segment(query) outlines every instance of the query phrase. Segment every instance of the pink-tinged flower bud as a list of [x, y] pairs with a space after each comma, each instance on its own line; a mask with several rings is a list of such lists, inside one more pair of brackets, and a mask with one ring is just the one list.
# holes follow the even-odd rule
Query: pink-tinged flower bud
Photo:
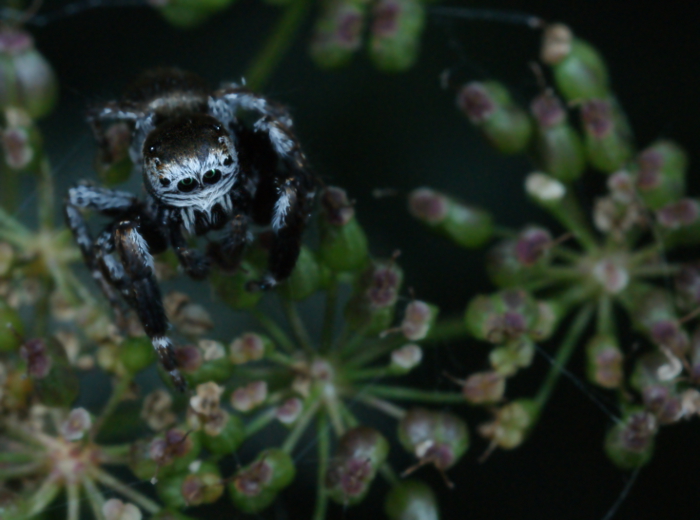
[[419, 365], [423, 357], [422, 349], [418, 345], [412, 344], [407, 344], [400, 348], [395, 350], [391, 354], [391, 362], [389, 368], [390, 373], [396, 375], [406, 374], [414, 368]]
[[401, 331], [406, 339], [413, 341], [418, 341], [423, 339], [427, 336], [437, 317], [438, 311], [437, 307], [422, 301], [415, 300], [408, 304], [405, 310], [404, 317], [400, 325]]
[[229, 358], [233, 364], [238, 365], [260, 360], [268, 353], [274, 350], [274, 345], [270, 339], [262, 335], [255, 333], [246, 333], [235, 339], [231, 344], [229, 348], [230, 353]]
[[675, 283], [676, 295], [682, 308], [689, 311], [694, 309], [700, 305], [700, 263], [683, 264], [675, 277]]
[[676, 422], [682, 418], [684, 413], [682, 400], [681, 397], [673, 388], [666, 385], [658, 384], [644, 387], [642, 397], [644, 403], [644, 407], [655, 416], [659, 424], [671, 424]]
[[658, 223], [664, 228], [672, 230], [678, 230], [678, 229], [692, 226], [696, 227], [700, 219], [700, 203], [694, 199], [685, 198], [667, 205], [659, 209], [656, 214]]
[[609, 294], [618, 294], [628, 287], [631, 278], [628, 266], [628, 258], [623, 255], [616, 255], [614, 256], [604, 257], [594, 263], [592, 266], [590, 274], [593, 281], [597, 282], [604, 291]]
[[596, 198], [593, 214], [593, 220], [596, 227], [602, 233], [609, 234], [612, 238], [618, 242], [622, 242], [630, 231], [638, 229], [641, 226], [645, 226], [648, 220], [646, 213], [643, 209], [636, 201], [630, 200], [622, 200], [614, 193], [610, 196]]
[[318, 254], [323, 264], [335, 272], [356, 271], [363, 268], [368, 263], [368, 247], [366, 235], [356, 219], [354, 207], [349, 200], [345, 191], [336, 187], [328, 187], [321, 193], [321, 211], [319, 217], [319, 224], [320, 240]]
[[549, 248], [552, 244], [552, 237], [548, 230], [539, 227], [529, 226], [519, 233], [515, 246], [515, 254], [518, 261], [525, 267], [530, 267], [539, 262], [547, 255]]
[[631, 159], [633, 150], [628, 127], [625, 118], [614, 99], [595, 98], [587, 101], [581, 106], [581, 118], [583, 123], [584, 141], [587, 156], [590, 163], [593, 167], [605, 173], [611, 174], [621, 169]]
[[415, 480], [404, 480], [393, 486], [386, 497], [384, 505], [385, 512], [389, 520], [439, 520], [440, 517], [437, 499], [434, 493], [430, 487], [422, 482]]
[[170, 394], [163, 390], [156, 390], [148, 394], [144, 400], [140, 416], [153, 431], [160, 431], [176, 422], [176, 417], [172, 410], [173, 400]]
[[641, 392], [647, 387], [659, 384], [669, 385], [673, 383], [683, 370], [683, 364], [679, 359], [664, 352], [657, 351], [645, 354], [638, 359], [630, 379], [632, 387]]
[[525, 111], [514, 103], [505, 87], [499, 83], [492, 81], [487, 82], [473, 82], [466, 85], [458, 92], [457, 103], [459, 108], [475, 126], [479, 128], [487, 140], [500, 152], [506, 154], [511, 154], [523, 152], [529, 144], [532, 135], [533, 127], [530, 117]]
[[560, 100], [549, 91], [535, 98], [531, 105], [531, 112], [537, 124], [535, 136], [535, 146], [538, 160], [543, 171], [564, 182], [571, 182], [579, 178], [585, 169], [586, 163], [584, 148], [580, 137], [576, 130], [568, 123], [566, 110]]
[[350, 60], [352, 56], [361, 46], [368, 6], [367, 2], [360, 0], [351, 1], [337, 0], [328, 0], [323, 4], [322, 11], [317, 19], [310, 47], [311, 56], [318, 66], [325, 68], [332, 68], [344, 65]]
[[374, 429], [362, 426], [348, 430], [339, 440], [335, 454], [329, 464], [325, 479], [325, 484], [330, 498], [338, 503], [346, 505], [355, 505], [363, 500], [379, 468], [386, 460], [389, 449], [389, 445], [386, 439]]
[[529, 334], [530, 338], [536, 342], [544, 341], [550, 338], [554, 333], [564, 313], [564, 307], [554, 299], [549, 301], [537, 301], [537, 317]]
[[54, 72], [44, 57], [35, 49], [33, 39], [28, 33], [20, 29], [3, 25], [0, 29], [0, 105], [2, 109], [9, 107], [16, 107], [24, 109], [34, 120], [49, 113], [57, 101], [58, 87]]
[[544, 32], [541, 53], [541, 60], [552, 67], [556, 86], [567, 101], [587, 100], [593, 98], [605, 97], [608, 93], [608, 74], [604, 61], [596, 50], [586, 42], [575, 37], [571, 31], [566, 25], [557, 23], [548, 26]]
[[467, 308], [465, 315], [466, 324], [469, 331], [475, 338], [499, 344], [512, 339], [516, 339], [531, 331], [538, 314], [537, 303], [526, 291], [513, 289], [503, 291], [487, 296], [483, 295], [473, 298]]
[[297, 421], [303, 410], [303, 402], [298, 398], [289, 398], [282, 405], [277, 408], [276, 413], [276, 418], [282, 423], [286, 425], [290, 425]]
[[495, 244], [487, 253], [487, 271], [492, 282], [499, 287], [507, 288], [508, 287], [520, 286], [540, 274], [549, 262], [550, 255], [543, 255], [542, 260], [530, 266], [525, 266], [519, 259], [515, 248], [518, 244], [518, 240], [510, 239], [506, 239]]
[[387, 260], [373, 260], [361, 275], [356, 283], [352, 294], [345, 308], [345, 317], [349, 325], [355, 329], [363, 329], [365, 335], [377, 334], [388, 328], [393, 318], [395, 306], [403, 279], [403, 272], [393, 259]]
[[188, 431], [178, 428], [173, 428], [159, 435], [147, 444], [135, 443], [130, 454], [129, 468], [140, 478], [146, 480], [158, 478], [187, 471], [189, 466], [199, 455], [201, 451], [201, 441], [199, 432]]
[[279, 449], [269, 449], [260, 453], [252, 463], [240, 469], [236, 474], [233, 481], [229, 486], [229, 492], [236, 507], [240, 510], [247, 513], [256, 513], [263, 510], [273, 502], [280, 491], [287, 487], [294, 479], [296, 472], [295, 467], [290, 455]]
[[524, 440], [537, 419], [539, 412], [533, 401], [526, 399], [520, 399], [501, 407], [494, 412], [495, 416], [493, 421], [481, 424], [478, 431], [485, 438], [490, 440], [493, 445], [503, 449], [513, 449], [521, 445]]
[[372, 14], [373, 20], [370, 32], [369, 50], [371, 59], [378, 68], [386, 72], [399, 72], [410, 68], [415, 62], [419, 52], [420, 38], [425, 22], [425, 10], [421, 2], [414, 0], [380, 0], [374, 4]]
[[624, 374], [623, 367], [624, 358], [615, 337], [604, 335], [596, 335], [587, 344], [586, 348], [587, 360], [587, 373], [589, 381], [602, 387], [610, 389], [619, 388], [623, 381]]
[[75, 441], [81, 439], [90, 429], [92, 425], [91, 415], [83, 408], [76, 408], [71, 411], [66, 419], [61, 424], [59, 428], [59, 432], [64, 439], [68, 441]]
[[651, 326], [650, 333], [650, 339], [659, 347], [667, 350], [675, 356], [679, 358], [683, 358], [690, 348], [690, 340], [686, 331], [682, 329], [677, 320], [661, 320], [656, 322]]
[[52, 360], [48, 352], [45, 341], [39, 339], [31, 339], [23, 343], [20, 349], [20, 356], [27, 364], [27, 372], [30, 377], [38, 379], [43, 379], [49, 374], [52, 364]]
[[432, 464], [441, 471], [447, 470], [455, 464], [467, 450], [469, 445], [469, 434], [466, 424], [458, 417], [450, 413], [433, 411], [421, 408], [413, 408], [400, 420], [398, 434], [399, 440], [403, 447], [418, 458], [420, 464]]
[[615, 425], [608, 433], [605, 440], [605, 450], [608, 456], [615, 465], [622, 469], [633, 469], [645, 465], [651, 458], [653, 452], [654, 440], [658, 427], [656, 418], [649, 412], [638, 410], [627, 414], [622, 423]]
[[443, 194], [428, 188], [418, 188], [409, 195], [409, 210], [412, 215], [428, 227], [459, 245], [466, 248], [478, 248], [484, 245], [493, 235], [493, 220], [490, 213], [475, 207], [464, 204]]
[[231, 396], [231, 404], [234, 409], [243, 412], [248, 412], [257, 408], [263, 404], [267, 398], [268, 392], [267, 382], [263, 381], [254, 381], [243, 387], [235, 389]]
[[183, 371], [188, 372], [195, 372], [199, 369], [203, 362], [203, 352], [194, 345], [186, 345], [174, 351], [178, 363], [178, 367]]
[[681, 198], [685, 192], [686, 175], [688, 164], [687, 153], [675, 143], [667, 140], [661, 140], [654, 143], [639, 154], [636, 160], [636, 187], [639, 196], [650, 209], [658, 209]]
[[102, 508], [102, 513], [105, 520], [142, 520], [142, 513], [134, 504], [121, 502], [121, 500], [112, 498], [105, 502]]
[[502, 375], [495, 371], [484, 371], [475, 373], [469, 376], [463, 383], [462, 392], [468, 402], [475, 405], [493, 404], [503, 399], [506, 385], [505, 379]]

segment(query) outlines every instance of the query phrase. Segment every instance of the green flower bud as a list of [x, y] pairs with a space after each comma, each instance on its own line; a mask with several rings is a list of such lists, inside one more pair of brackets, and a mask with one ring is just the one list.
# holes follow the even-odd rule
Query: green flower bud
[[419, 50], [420, 38], [425, 22], [425, 11], [423, 5], [417, 0], [379, 0], [373, 7], [373, 21], [371, 29], [369, 46], [370, 56], [377, 68], [386, 72], [399, 72], [408, 69], [415, 63]]
[[181, 494], [184, 499], [187, 506], [193, 506], [215, 502], [220, 498], [224, 491], [224, 484], [219, 471], [215, 464], [208, 464], [205, 462], [198, 468], [196, 472], [186, 476], [181, 486]]
[[575, 37], [569, 28], [562, 24], [553, 24], [545, 28], [541, 51], [541, 60], [552, 68], [556, 86], [567, 101], [576, 101], [607, 97], [609, 92], [608, 79], [608, 73], [604, 62], [597, 50], [587, 43]]
[[645, 333], [649, 334], [655, 324], [661, 321], [676, 320], [676, 313], [673, 303], [667, 291], [646, 286], [638, 287], [636, 284], [623, 293], [624, 298], [623, 301], [631, 315], [635, 327]]
[[53, 108], [57, 99], [58, 87], [54, 72], [49, 64], [41, 54], [35, 49], [32, 37], [22, 30], [12, 27], [3, 25], [0, 29], [0, 106], [3, 110], [8, 107], [24, 108], [31, 118], [36, 119], [48, 114]]
[[638, 359], [630, 379], [631, 385], [636, 390], [641, 393], [647, 388], [661, 384], [668, 385], [674, 385], [677, 377], [683, 370], [683, 364], [679, 359], [671, 357], [659, 351], [656, 351], [645, 354]]
[[465, 314], [465, 319], [468, 331], [476, 338], [498, 344], [511, 339], [516, 339], [531, 331], [539, 314], [536, 301], [526, 291], [513, 289], [499, 292], [489, 296], [481, 295], [474, 298], [470, 301]]
[[228, 414], [224, 427], [216, 434], [210, 434], [203, 432], [201, 436], [203, 445], [209, 452], [216, 456], [220, 456], [232, 454], [235, 452], [245, 439], [245, 427], [241, 419], [237, 416]]
[[290, 455], [279, 449], [272, 448], [261, 452], [251, 464], [240, 469], [229, 486], [229, 492], [236, 507], [240, 510], [247, 513], [257, 513], [268, 507], [275, 499], [280, 491], [288, 486], [294, 479], [296, 471]]
[[622, 168], [631, 159], [633, 151], [630, 135], [625, 119], [616, 103], [613, 99], [594, 98], [587, 101], [581, 106], [581, 116], [583, 124], [584, 142], [587, 156], [590, 163], [593, 167], [605, 173], [613, 173]]
[[656, 384], [644, 388], [642, 394], [643, 403], [646, 410], [653, 414], [660, 425], [674, 423], [680, 420], [685, 414], [681, 397], [678, 392], [674, 387], [667, 384]]
[[695, 199], [685, 198], [675, 202], [671, 203], [663, 207], [656, 212], [657, 222], [665, 230], [664, 243], [666, 247], [672, 247], [678, 245], [692, 245], [697, 244], [700, 240], [700, 199]]
[[636, 185], [638, 195], [650, 209], [658, 209], [681, 198], [685, 192], [686, 175], [688, 164], [688, 159], [685, 151], [672, 141], [662, 140], [656, 142], [639, 154], [637, 158]]
[[362, 329], [367, 336], [377, 334], [388, 328], [393, 319], [395, 306], [403, 277], [402, 271], [393, 259], [391, 260], [373, 260], [360, 276], [355, 286], [352, 294], [346, 306], [344, 314], [349, 325], [355, 329]]
[[656, 419], [651, 413], [637, 409], [628, 413], [621, 423], [615, 425], [608, 433], [605, 440], [605, 452], [615, 465], [622, 469], [632, 469], [640, 467], [649, 462], [653, 453], [654, 439], [658, 428]]
[[232, 4], [232, 0], [160, 0], [156, 2], [152, 2], [157, 8], [161, 15], [170, 23], [178, 28], [187, 29], [196, 27], [202, 23], [211, 16]]
[[151, 341], [147, 336], [143, 336], [136, 338], [127, 338], [119, 347], [119, 359], [126, 370], [131, 374], [135, 374], [148, 367], [155, 361], [156, 357]]
[[263, 295], [262, 291], [249, 291], [245, 288], [248, 283], [259, 279], [262, 274], [251, 262], [244, 260], [237, 271], [232, 274], [225, 273], [217, 270], [213, 271], [210, 278], [212, 286], [219, 297], [228, 305], [235, 310], [253, 309], [258, 303]]
[[156, 490], [160, 498], [168, 508], [180, 509], [193, 505], [199, 505], [205, 503], [211, 503], [217, 500], [223, 492], [223, 482], [218, 468], [214, 463], [195, 461], [190, 466], [189, 471], [162, 478], [156, 484]]
[[339, 440], [335, 455], [330, 462], [325, 479], [325, 483], [329, 497], [340, 504], [349, 505], [357, 504], [363, 500], [379, 468], [386, 460], [389, 449], [389, 445], [386, 439], [377, 431], [368, 427], [361, 426], [348, 430]]
[[324, 278], [321, 266], [316, 259], [313, 252], [306, 247], [302, 246], [296, 265], [291, 275], [288, 279], [278, 286], [277, 291], [283, 298], [294, 301], [299, 301], [305, 299], [320, 289]]
[[513, 449], [522, 444], [534, 423], [536, 422], [539, 412], [537, 407], [533, 401], [528, 399], [519, 399], [501, 407], [495, 411], [495, 416], [493, 421], [479, 425], [479, 434], [490, 440], [494, 446], [504, 449]]
[[355, 211], [344, 190], [334, 187], [327, 187], [321, 195], [321, 209], [319, 219], [320, 241], [318, 254], [323, 264], [335, 272], [356, 271], [363, 268], [369, 260], [367, 240], [365, 233], [355, 218]]
[[565, 308], [555, 300], [549, 301], [537, 301], [538, 312], [537, 317], [532, 329], [529, 334], [531, 339], [536, 342], [544, 341], [550, 338], [556, 330], [556, 328], [565, 312]]
[[624, 375], [623, 370], [623, 355], [615, 337], [606, 335], [598, 335], [591, 338], [586, 347], [587, 361], [587, 374], [589, 381], [604, 388], [612, 389], [620, 387], [622, 383]]
[[341, 66], [347, 63], [355, 52], [359, 49], [362, 43], [362, 38], [368, 6], [368, 2], [361, 0], [348, 1], [338, 0], [324, 0], [322, 11], [316, 22], [314, 33], [310, 48], [311, 56], [318, 66], [325, 68], [332, 68]]
[[390, 374], [395, 375], [402, 375], [407, 373], [421, 363], [423, 355], [422, 350], [418, 345], [412, 344], [407, 344], [400, 348], [393, 351], [391, 355], [391, 361], [388, 369]]
[[468, 206], [429, 188], [418, 188], [409, 195], [409, 211], [417, 219], [430, 228], [461, 246], [467, 248], [480, 248], [493, 236], [493, 220], [491, 215], [487, 212], [472, 206]]
[[512, 377], [520, 368], [526, 368], [531, 365], [535, 352], [534, 343], [528, 337], [523, 337], [509, 341], [505, 345], [492, 349], [489, 355], [489, 360], [495, 372], [505, 377]]
[[429, 486], [418, 480], [404, 480], [393, 486], [387, 495], [384, 505], [385, 512], [389, 520], [440, 520], [438, 504], [435, 494]]
[[551, 176], [567, 183], [571, 182], [579, 178], [585, 169], [586, 163], [585, 153], [581, 139], [577, 132], [567, 121], [567, 113], [559, 99], [549, 92], [536, 98], [531, 105], [531, 111], [537, 124], [537, 130], [535, 136], [535, 147], [542, 169]]
[[531, 120], [527, 113], [513, 102], [507, 89], [499, 83], [492, 81], [487, 82], [473, 82], [466, 85], [458, 92], [457, 105], [473, 124], [480, 129], [488, 141], [500, 152], [506, 154], [513, 154], [525, 151], [530, 141], [533, 129]]
[[17, 350], [22, 344], [22, 336], [24, 332], [24, 326], [17, 311], [11, 307], [4, 301], [0, 298], [0, 352], [9, 352]]
[[444, 471], [453, 466], [467, 450], [469, 445], [469, 434], [466, 423], [456, 416], [446, 412], [438, 412], [420, 408], [413, 408], [400, 420], [398, 428], [398, 438], [403, 447], [418, 458], [421, 464], [432, 463], [438, 469]]
[[79, 383], [78, 378], [68, 359], [65, 349], [61, 343], [55, 338], [50, 338], [48, 342], [38, 339], [29, 340], [22, 345], [20, 353], [23, 359], [27, 362], [29, 375], [32, 379], [35, 390], [41, 401], [45, 406], [70, 407], [77, 397], [79, 392]]
[[23, 171], [35, 171], [39, 166], [43, 156], [42, 151], [42, 138], [38, 129], [27, 112], [22, 108], [7, 107], [5, 111], [4, 123], [0, 129], [0, 140], [5, 164], [12, 170], [16, 172]]

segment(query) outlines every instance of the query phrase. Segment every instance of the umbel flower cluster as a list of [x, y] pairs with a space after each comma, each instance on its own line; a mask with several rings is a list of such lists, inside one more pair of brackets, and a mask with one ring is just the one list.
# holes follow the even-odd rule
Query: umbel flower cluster
[[[603, 59], [591, 45], [575, 36], [567, 26], [555, 23], [544, 30], [540, 61], [551, 73], [553, 88], [545, 88], [531, 103], [528, 110], [517, 105], [503, 85], [494, 81], [467, 83], [457, 91], [457, 107], [497, 150], [505, 154], [527, 153], [536, 169], [525, 177], [524, 188], [528, 197], [552, 216], [565, 230], [556, 232], [534, 223], [515, 231], [497, 230], [489, 214], [429, 188], [415, 189], [409, 199], [410, 213], [426, 225], [464, 248], [481, 247], [493, 238], [498, 238], [487, 254], [487, 269], [497, 292], [474, 297], [467, 305], [464, 320], [467, 334], [490, 345], [488, 369], [470, 374], [460, 383], [468, 402], [494, 409], [494, 421], [480, 426], [479, 433], [491, 441], [491, 448], [513, 449], [521, 444], [536, 422], [561, 372], [576, 348], [586, 349], [586, 375], [590, 384], [612, 391], [617, 407], [607, 410], [617, 421], [605, 437], [605, 451], [614, 463], [624, 469], [638, 468], [650, 459], [659, 428], [699, 414], [700, 330], [688, 329], [698, 315], [700, 270], [696, 261], [675, 264], [673, 254], [676, 249], [700, 244], [700, 201], [686, 196], [687, 154], [671, 140], [658, 140], [638, 150], [633, 140], [631, 128], [611, 87]], [[508, 395], [508, 380], [530, 366], [537, 351], [551, 351], [539, 345], [553, 345], [552, 369], [535, 395], [520, 397]], [[605, 188], [588, 212], [576, 197], [575, 182], [603, 180]], [[644, 349], [636, 348], [640, 336], [646, 339]], [[676, 280], [672, 288], [666, 282], [671, 276]]]
[[[556, 90], [542, 92], [527, 113], [511, 100], [506, 88], [494, 82], [468, 84], [458, 92], [458, 105], [495, 147], [505, 153], [530, 153], [539, 170], [526, 178], [526, 193], [567, 228], [557, 236], [540, 225], [503, 233], [489, 214], [425, 187], [410, 196], [411, 214], [464, 248], [481, 248], [501, 233], [489, 256], [489, 270], [500, 291], [475, 297], [459, 319], [440, 316], [436, 305], [417, 299], [405, 286], [398, 253], [386, 259], [372, 256], [351, 200], [341, 187], [324, 187], [319, 194], [312, 228], [291, 278], [266, 295], [244, 289], [263, 274], [270, 239], [264, 233], [249, 247], [239, 269], [234, 274], [215, 272], [209, 281], [217, 305], [225, 306], [230, 316], [251, 316], [258, 324], [229, 338], [219, 332], [203, 303], [180, 291], [169, 292], [163, 301], [178, 344], [177, 361], [191, 391], [183, 396], [155, 376], [155, 354], [138, 321], [131, 316], [117, 325], [107, 306], [80, 277], [81, 257], [67, 229], [57, 222], [53, 172], [36, 123], [55, 106], [57, 85], [53, 71], [23, 28], [0, 25], [0, 179], [0, 518], [11, 520], [40, 517], [50, 511], [71, 520], [92, 517], [100, 520], [185, 519], [197, 516], [197, 506], [211, 504], [251, 514], [263, 512], [299, 478], [300, 461], [316, 463], [315, 520], [331, 517], [331, 502], [345, 508], [362, 502], [371, 490], [384, 492], [384, 514], [391, 520], [440, 519], [435, 492], [417, 477], [437, 470], [450, 487], [449, 471], [469, 449], [470, 433], [457, 405], [480, 404], [494, 411], [493, 420], [477, 428], [494, 449], [520, 446], [537, 421], [569, 357], [578, 345], [588, 352], [590, 382], [618, 392], [617, 422], [604, 441], [609, 456], [622, 468], [638, 467], [649, 459], [658, 427], [698, 413], [699, 399], [700, 334], [685, 330], [700, 302], [700, 266], [668, 263], [672, 248], [700, 241], [699, 206], [684, 194], [685, 154], [667, 140], [636, 151], [623, 112], [610, 90], [605, 66], [597, 51], [559, 24], [545, 30], [542, 61], [551, 67]], [[382, 71], [406, 70], [417, 57], [425, 7], [416, 0], [326, 1], [322, 5], [311, 42], [311, 57], [324, 68], [344, 64], [361, 48], [367, 31], [369, 56]], [[470, 335], [491, 345], [487, 370], [466, 375], [451, 392], [422, 389], [405, 376], [420, 367], [426, 348]], [[261, 85], [310, 6], [300, 0], [290, 1], [277, 28], [249, 74], [251, 89]], [[173, 25], [195, 26], [230, 4], [230, 0], [150, 0]], [[506, 381], [530, 365], [537, 350], [557, 343], [552, 369], [534, 397], [510, 397]], [[570, 188], [588, 169], [608, 173], [607, 193], [597, 201], [588, 220]], [[16, 219], [20, 181], [28, 178], [38, 194], [36, 227]], [[154, 268], [160, 280], [179, 278], [172, 252], [157, 256]], [[108, 170], [97, 170], [107, 184], [125, 180], [130, 170], [127, 157]], [[100, 406], [86, 404], [96, 375], [111, 387]], [[630, 348], [630, 325], [648, 339], [646, 352], [636, 355]], [[124, 152], [117, 127], [108, 137], [115, 158]], [[676, 275], [678, 300], [657, 280]], [[595, 331], [583, 340], [595, 315]], [[581, 131], [570, 120], [578, 114]], [[375, 420], [382, 413], [393, 423]]]

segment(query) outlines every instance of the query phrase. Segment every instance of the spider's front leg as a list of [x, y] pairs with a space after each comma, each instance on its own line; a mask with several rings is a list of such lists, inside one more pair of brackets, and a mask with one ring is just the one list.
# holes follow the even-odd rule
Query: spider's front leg
[[121, 221], [115, 229], [115, 244], [124, 268], [128, 281], [129, 300], [136, 312], [159, 357], [160, 363], [169, 374], [176, 388], [180, 391], [185, 391], [187, 387], [185, 380], [178, 370], [174, 347], [171, 341], [167, 336], [168, 322], [163, 306], [161, 293], [155, 277], [153, 258], [148, 249], [148, 245], [139, 231], [137, 223], [132, 221]]
[[274, 236], [270, 251], [268, 274], [263, 280], [249, 284], [249, 288], [255, 290], [269, 289], [290, 276], [300, 253], [302, 235], [315, 193], [316, 184], [308, 169], [307, 160], [292, 129], [292, 120], [285, 108], [241, 87], [234, 86], [217, 92], [210, 100], [210, 110], [213, 115], [230, 126], [235, 125], [237, 113], [241, 111], [254, 112], [259, 118], [254, 125], [252, 135], [243, 136], [248, 146], [254, 146], [259, 150], [268, 150], [282, 162], [284, 172], [280, 175], [276, 170], [276, 164], [271, 169], [262, 152], [251, 157], [259, 176], [257, 193], [253, 202], [253, 213], [260, 206], [265, 207], [269, 200], [275, 200], [271, 220]]

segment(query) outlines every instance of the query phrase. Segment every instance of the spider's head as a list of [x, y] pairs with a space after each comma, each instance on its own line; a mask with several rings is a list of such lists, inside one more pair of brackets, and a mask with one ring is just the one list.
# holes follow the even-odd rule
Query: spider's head
[[195, 114], [172, 119], [156, 127], [146, 139], [143, 148], [143, 171], [146, 188], [155, 199], [169, 206], [192, 209], [208, 214], [216, 204], [226, 207], [228, 203], [228, 195], [234, 183], [238, 169], [238, 160], [235, 148], [223, 124], [213, 117], [202, 114]]

